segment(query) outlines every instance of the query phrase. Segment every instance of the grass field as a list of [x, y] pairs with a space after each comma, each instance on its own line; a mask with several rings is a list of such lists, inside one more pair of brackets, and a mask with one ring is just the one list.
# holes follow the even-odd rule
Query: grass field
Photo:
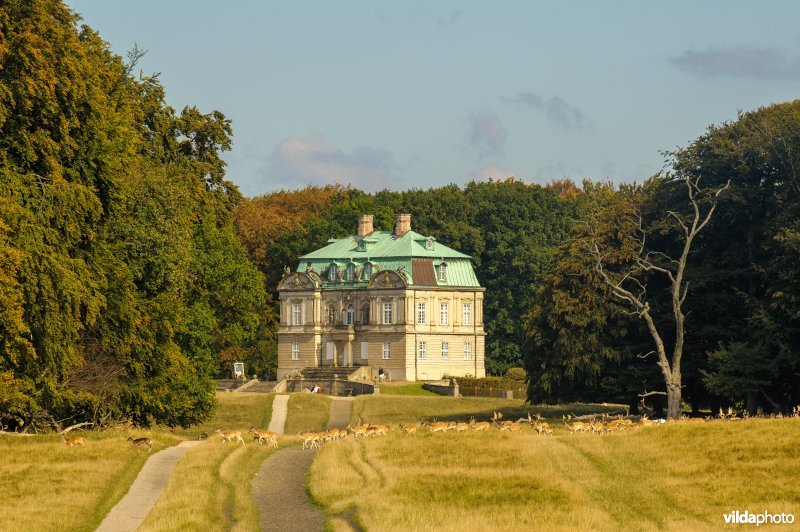
[[330, 409], [331, 399], [327, 396], [321, 394], [303, 393], [298, 393], [290, 395], [288, 406], [288, 413], [284, 431], [286, 435], [294, 435], [300, 432], [309, 431], [321, 431], [326, 428], [330, 415]]
[[626, 433], [568, 435], [561, 431], [555, 436], [538, 436], [530, 430], [514, 434], [498, 432], [403, 435], [395, 432], [386, 437], [346, 441], [324, 446], [313, 463], [309, 484], [312, 495], [333, 515], [355, 507], [357, 521], [367, 530], [563, 530], [582, 529], [605, 530], [698, 530], [723, 528], [723, 514], [736, 509], [754, 512], [791, 513], [800, 518], [800, 430], [800, 419], [756, 420], [640, 427]]
[[86, 440], [86, 446], [67, 447], [57, 435], [25, 437], [0, 435], [0, 530], [87, 531], [96, 529], [109, 510], [126, 492], [149, 455], [134, 447], [125, 439], [129, 436], [153, 438], [155, 450], [177, 443], [179, 439], [167, 433], [143, 431], [132, 433], [111, 431], [102, 433], [73, 431], [70, 436], [81, 434]]

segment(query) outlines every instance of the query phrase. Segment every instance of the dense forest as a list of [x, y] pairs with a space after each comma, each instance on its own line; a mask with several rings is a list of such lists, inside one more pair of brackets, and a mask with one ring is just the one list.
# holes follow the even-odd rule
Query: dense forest
[[[276, 365], [277, 287], [284, 266], [295, 266], [299, 255], [324, 245], [329, 238], [353, 234], [358, 214], [373, 213], [376, 229], [391, 230], [396, 212], [412, 213], [412, 228], [472, 256], [485, 293], [486, 371], [497, 376], [516, 366], [527, 369], [530, 401], [614, 400], [636, 405], [642, 397], [661, 405], [665, 383], [651, 328], [659, 331], [669, 353], [680, 343], [682, 399], [695, 409], [737, 404], [780, 411], [800, 400], [800, 101], [763, 108], [713, 127], [685, 148], [666, 154], [669, 170], [636, 184], [555, 181], [544, 186], [515, 180], [477, 182], [425, 190], [366, 192], [343, 186], [311, 187], [245, 199], [227, 178], [222, 154], [232, 146], [232, 123], [220, 112], [170, 108], [158, 78], [137, 72], [138, 49], [121, 58], [59, 0], [4, 2], [0, 11], [0, 429], [13, 430], [128, 419], [138, 424], [190, 425], [206, 419], [214, 407], [213, 378], [224, 375], [233, 360], [246, 361], [247, 372], [269, 377]], [[680, 314], [673, 308], [669, 275], [685, 248], [685, 230], [695, 210], [712, 215], [690, 244], [680, 286]], [[647, 311], [625, 305], [610, 278], [645, 302]]]

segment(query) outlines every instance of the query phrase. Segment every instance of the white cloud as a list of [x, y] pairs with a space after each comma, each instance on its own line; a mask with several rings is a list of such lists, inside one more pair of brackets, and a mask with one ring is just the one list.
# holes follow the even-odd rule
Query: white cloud
[[345, 185], [350, 184], [355, 187], [367, 191], [373, 191], [391, 187], [397, 189], [400, 179], [396, 173], [398, 166], [390, 152], [369, 147], [357, 147], [348, 153], [335, 146], [321, 133], [313, 132], [305, 138], [295, 137], [288, 138], [276, 145], [268, 159], [265, 172], [270, 182], [277, 183], [282, 187], [291, 188], [314, 184], [320, 185], [337, 183]]
[[497, 180], [502, 180], [510, 177], [514, 177], [515, 173], [511, 171], [503, 169], [496, 165], [491, 163], [485, 165], [471, 173], [471, 178], [479, 180], [486, 180], [490, 179]]

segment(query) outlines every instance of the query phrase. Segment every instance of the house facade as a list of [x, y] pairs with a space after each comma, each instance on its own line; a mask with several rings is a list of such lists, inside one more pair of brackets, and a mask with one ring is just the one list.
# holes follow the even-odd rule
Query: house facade
[[279, 285], [280, 303], [280, 325], [278, 335], [278, 379], [309, 367], [332, 366], [352, 368], [367, 365], [375, 378], [381, 373], [390, 380], [436, 380], [446, 376], [485, 376], [484, 360], [483, 293], [473, 270], [470, 257], [411, 230], [411, 215], [400, 214], [393, 232], [373, 230], [373, 215], [360, 215], [357, 234], [341, 239], [331, 239], [325, 247], [302, 256], [296, 271], [287, 271]]

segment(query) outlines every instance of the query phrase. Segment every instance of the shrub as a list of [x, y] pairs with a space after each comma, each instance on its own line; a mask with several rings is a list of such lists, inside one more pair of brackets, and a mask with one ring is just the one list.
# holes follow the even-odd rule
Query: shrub
[[505, 374], [505, 378], [521, 382], [525, 382], [527, 378], [527, 373], [524, 368], [516, 367], [512, 367], [507, 370]]

